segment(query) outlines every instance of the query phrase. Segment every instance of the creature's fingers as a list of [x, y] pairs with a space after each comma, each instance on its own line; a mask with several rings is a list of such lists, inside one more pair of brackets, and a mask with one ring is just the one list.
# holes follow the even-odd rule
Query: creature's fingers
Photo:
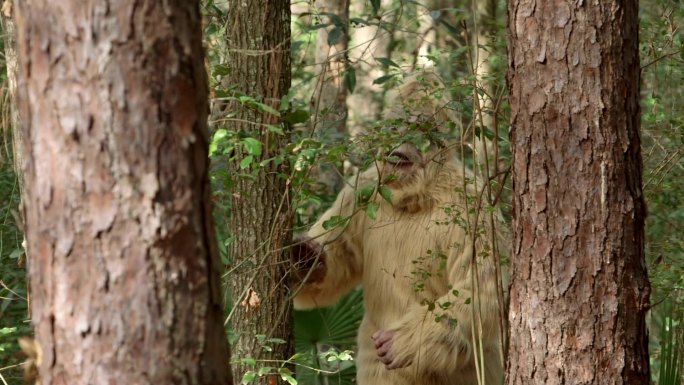
[[393, 359], [390, 357], [392, 356], [386, 355], [388, 356], [379, 357], [379, 360], [384, 364], [386, 368], [393, 362]]
[[393, 338], [394, 333], [382, 330], [380, 330], [373, 334], [372, 339], [373, 339], [375, 348], [378, 349], [380, 346], [389, 341]]
[[382, 357], [386, 355], [390, 350], [392, 346], [392, 340], [390, 340], [375, 349], [378, 356]]

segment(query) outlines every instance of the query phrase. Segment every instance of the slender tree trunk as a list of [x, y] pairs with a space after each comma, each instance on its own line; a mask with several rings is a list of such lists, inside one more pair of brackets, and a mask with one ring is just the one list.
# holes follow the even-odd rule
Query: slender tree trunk
[[[2, 5], [2, 14], [0, 17], [4, 40], [5, 62], [7, 73], [7, 78], [10, 112], [10, 120], [12, 140], [12, 150], [13, 168], [18, 182], [20, 197], [23, 195], [24, 185], [24, 178], [22, 170], [23, 158], [22, 150], [23, 148], [23, 134], [21, 129], [16, 97], [17, 91], [17, 81], [18, 61], [16, 47], [16, 28], [13, 18], [13, 4], [11, 0], [5, 0]], [[27, 277], [26, 283], [27, 287], [27, 318], [31, 319], [30, 294], [30, 277]], [[24, 217], [19, 210], [15, 218], [22, 232], [26, 233]], [[26, 251], [26, 239], [24, 235], [23, 245], [24, 249], [24, 257], [26, 261], [28, 257]]]
[[[230, 282], [232, 293], [233, 307], [230, 319], [236, 338], [233, 353], [237, 360], [247, 358], [264, 360], [257, 365], [275, 367], [293, 356], [292, 329], [292, 307], [288, 285], [289, 258], [283, 247], [291, 240], [291, 223], [290, 200], [287, 190], [287, 167], [282, 155], [288, 136], [269, 132], [267, 125], [278, 126], [282, 123], [277, 116], [251, 106], [233, 102], [226, 107], [235, 118], [231, 130], [256, 139], [262, 144], [261, 152], [252, 154], [253, 160], [248, 166], [243, 163], [247, 154], [242, 146], [237, 148], [233, 169], [252, 173], [253, 177], [235, 177], [232, 194], [231, 233], [234, 238], [230, 248], [231, 268]], [[284, 0], [266, 2], [237, 0], [230, 3], [230, 27], [227, 38], [230, 51], [229, 64], [231, 70], [229, 84], [241, 95], [250, 96], [277, 110], [282, 96], [287, 94], [291, 83], [290, 54], [290, 3]], [[255, 367], [236, 364], [233, 369], [238, 379]], [[259, 379], [264, 383], [280, 379], [278, 374]]]
[[14, 168], [19, 182], [20, 192], [23, 188], [23, 176], [21, 172], [22, 157], [21, 150], [23, 147], [23, 139], [21, 130], [19, 126], [20, 122], [16, 104], [17, 74], [17, 68], [18, 66], [16, 48], [16, 28], [13, 19], [13, 8], [11, 0], [4, 0], [2, 7], [3, 13], [1, 17], [4, 42], [5, 63], [7, 71], [8, 88], [10, 99], [11, 120]]
[[19, 64], [19, 105], [23, 123], [25, 192], [24, 203], [33, 298], [33, 323], [42, 354], [39, 367], [43, 384], [230, 384], [229, 357], [223, 326], [216, 246], [210, 208], [210, 193], [207, 175], [207, 85], [201, 41], [199, 3], [191, 0], [94, 2], [75, 0], [35, 0], [15, 2]]
[[476, 103], [473, 120], [477, 128], [475, 145], [476, 155], [476, 160], [479, 164], [479, 169], [484, 169], [485, 177], [496, 174], [494, 156], [498, 149], [493, 148], [497, 141], [489, 141], [485, 135], [487, 130], [491, 133], [495, 132], [494, 99], [494, 87], [488, 78], [491, 74], [492, 70], [490, 59], [495, 31], [496, 5], [496, 0], [472, 0], [473, 24], [473, 30], [471, 41], [473, 74], [476, 82], [476, 87], [474, 91], [474, 99]]
[[[386, 29], [371, 25], [360, 25], [351, 29], [350, 34], [351, 38], [349, 55], [350, 61], [356, 71], [356, 85], [354, 93], [350, 94], [347, 99], [349, 116], [348, 131], [352, 137], [361, 133], [382, 117], [384, 91], [381, 86], [374, 85], [372, 81], [386, 74], [384, 68], [376, 59], [389, 57], [389, 45], [391, 38], [390, 34]], [[361, 0], [352, 0], [350, 6], [353, 16], [365, 18], [371, 13], [369, 1]], [[389, 7], [391, 0], [381, 0], [381, 14]]]
[[639, 74], [637, 1], [584, 1], [528, 2], [513, 0], [509, 2], [509, 78], [512, 125], [514, 204], [512, 267], [509, 321], [511, 326], [507, 384], [649, 384], [649, 361], [644, 317], [648, 308], [649, 284], [645, 268], [643, 250], [645, 209], [642, 192], [639, 128]]
[[[319, 138], [325, 143], [335, 143], [347, 138], [347, 87], [345, 75], [348, 63], [349, 17], [349, 0], [324, 0], [317, 3], [319, 13], [334, 14], [338, 17], [320, 16], [326, 22], [332, 22], [331, 26], [317, 30], [317, 35], [315, 60], [318, 79], [312, 101], [314, 130]], [[317, 166], [316, 180], [322, 187], [322, 192], [329, 196], [333, 196], [341, 189], [343, 171], [342, 167], [324, 163]], [[355, 74], [352, 80], [347, 80], [355, 82]]]

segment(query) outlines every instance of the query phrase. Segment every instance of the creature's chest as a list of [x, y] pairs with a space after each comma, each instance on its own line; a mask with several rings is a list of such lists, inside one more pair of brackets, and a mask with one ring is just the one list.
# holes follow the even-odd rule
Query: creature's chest
[[377, 297], [378, 301], [390, 301], [388, 295], [399, 299], [401, 304], [419, 298], [432, 297], [445, 286], [447, 257], [449, 253], [450, 225], [441, 221], [438, 215], [428, 212], [417, 215], [396, 215], [380, 212], [375, 221], [369, 221], [363, 244], [364, 264], [363, 281], [365, 292]]

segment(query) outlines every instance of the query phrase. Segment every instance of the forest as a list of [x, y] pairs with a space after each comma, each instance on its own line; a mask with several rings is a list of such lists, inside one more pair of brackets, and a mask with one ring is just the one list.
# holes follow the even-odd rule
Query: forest
[[3, 0], [0, 21], [0, 384], [133, 384], [448, 385], [627, 384], [682, 385], [684, 377], [684, 8], [680, 0], [603, 1], [467, 0], [167, 0]]

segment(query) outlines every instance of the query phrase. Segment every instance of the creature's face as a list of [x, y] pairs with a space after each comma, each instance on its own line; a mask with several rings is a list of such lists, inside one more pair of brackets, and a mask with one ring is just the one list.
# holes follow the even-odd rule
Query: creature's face
[[[438, 177], [448, 153], [445, 142], [429, 132], [423, 131], [406, 136], [415, 139], [405, 141], [390, 149], [384, 154], [380, 169], [383, 183], [393, 189], [401, 189], [408, 193], [415, 189], [416, 191], [431, 184], [434, 178]], [[405, 127], [396, 128], [399, 134], [407, 133]], [[416, 143], [422, 144], [420, 149]]]
[[408, 80], [400, 89], [384, 115], [392, 132], [391, 137], [396, 138], [395, 143], [381, 153], [380, 169], [382, 182], [393, 190], [393, 195], [408, 198], [419, 195], [429, 195], [436, 179], [444, 177], [444, 166], [453, 155], [453, 141], [449, 137], [455, 130], [456, 119], [448, 107], [448, 101], [444, 96], [446, 91], [439, 78], [434, 75], [426, 73]]

